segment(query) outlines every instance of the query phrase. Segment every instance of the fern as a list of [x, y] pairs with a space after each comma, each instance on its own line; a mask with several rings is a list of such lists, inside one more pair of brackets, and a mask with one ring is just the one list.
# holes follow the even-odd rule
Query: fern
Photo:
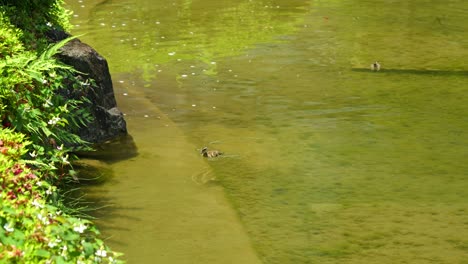
[[40, 55], [40, 59], [45, 60], [49, 60], [53, 58], [53, 56], [54, 56], [59, 53], [61, 48], [67, 44], [69, 42], [74, 39], [78, 38], [80, 36], [74, 36], [67, 38], [51, 46], [47, 49]]

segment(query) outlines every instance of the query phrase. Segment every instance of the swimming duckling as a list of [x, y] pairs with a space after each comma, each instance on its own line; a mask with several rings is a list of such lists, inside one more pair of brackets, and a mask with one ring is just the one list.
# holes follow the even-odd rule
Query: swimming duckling
[[219, 150], [208, 150], [208, 148], [207, 147], [203, 147], [201, 151], [201, 155], [204, 157], [211, 158], [219, 156], [223, 154], [224, 153], [217, 151]]
[[379, 71], [381, 67], [381, 65], [376, 61], [372, 64], [371, 65], [371, 70], [374, 71]]

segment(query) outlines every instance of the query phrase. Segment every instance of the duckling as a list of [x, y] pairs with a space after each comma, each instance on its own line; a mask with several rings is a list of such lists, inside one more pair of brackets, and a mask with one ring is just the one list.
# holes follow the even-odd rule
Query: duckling
[[381, 67], [381, 65], [376, 61], [372, 64], [371, 65], [371, 70], [374, 71], [379, 71]]
[[211, 158], [219, 156], [223, 154], [224, 153], [217, 151], [219, 150], [208, 150], [208, 148], [207, 147], [203, 147], [201, 151], [201, 155], [204, 157]]

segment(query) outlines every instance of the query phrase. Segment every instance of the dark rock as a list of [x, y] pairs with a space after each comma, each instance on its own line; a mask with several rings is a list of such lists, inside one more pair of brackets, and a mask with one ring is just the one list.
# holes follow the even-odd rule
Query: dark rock
[[[64, 63], [71, 66], [78, 71], [79, 79], [85, 80], [92, 79], [96, 82], [91, 84], [90, 83], [88, 91], [81, 91], [88, 98], [90, 102], [88, 106], [94, 119], [87, 127], [80, 129], [77, 133], [82, 139], [92, 143], [102, 143], [106, 141], [114, 139], [127, 134], [126, 123], [121, 112], [117, 107], [111, 78], [108, 67], [107, 61], [88, 45], [77, 39], [73, 39], [61, 48], [61, 53], [57, 55], [58, 59]], [[53, 41], [59, 41], [69, 36], [67, 33], [58, 31], [51, 30], [47, 36]], [[73, 98], [76, 94], [72, 87], [68, 87], [68, 91], [62, 92], [66, 96], [70, 96]]]

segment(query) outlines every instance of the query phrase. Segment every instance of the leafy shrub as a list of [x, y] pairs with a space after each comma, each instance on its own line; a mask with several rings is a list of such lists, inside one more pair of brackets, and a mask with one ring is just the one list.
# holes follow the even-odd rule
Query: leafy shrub
[[2, 129], [0, 135], [0, 200], [0, 263], [119, 263], [117, 259], [119, 255], [109, 250], [104, 244], [102, 240], [96, 238], [99, 232], [88, 220], [79, 219], [62, 213], [59, 209], [48, 202], [58, 193], [56, 187], [43, 180], [40, 171], [31, 169], [27, 161], [20, 159], [29, 153], [27, 147], [33, 143], [25, 140], [24, 134], [15, 133], [10, 129]]
[[24, 33], [20, 36], [23, 43], [31, 50], [41, 51], [50, 44], [44, 37], [46, 32], [52, 29], [60, 29], [67, 30], [71, 28], [71, 25], [68, 19], [71, 13], [63, 7], [64, 1], [62, 0], [0, 0], [0, 5], [4, 16], [9, 18], [9, 21], [16, 27], [24, 31]]
[[[63, 206], [63, 180], [73, 178], [74, 173], [71, 163], [74, 158], [72, 151], [88, 147], [86, 143], [73, 133], [92, 120], [84, 104], [86, 100], [85, 96], [93, 81], [80, 79], [76, 75], [74, 69], [55, 60], [54, 56], [69, 39], [52, 45], [43, 34], [55, 27], [67, 27], [66, 13], [61, 6], [62, 0], [0, 0], [0, 205], [0, 263], [121, 263], [118, 253], [113, 252], [98, 238], [99, 232], [92, 223], [66, 213], [73, 211]], [[67, 99], [62, 95], [71, 93], [75, 99]]]
[[[42, 169], [49, 172], [45, 177], [55, 177], [58, 181], [65, 172], [65, 166], [70, 164], [66, 153], [79, 147], [83, 148], [87, 144], [72, 132], [86, 125], [91, 119], [87, 109], [81, 106], [87, 99], [83, 96], [77, 100], [67, 99], [62, 96], [60, 92], [63, 88], [65, 82], [74, 83], [74, 87], [84, 94], [86, 89], [89, 89], [89, 81], [82, 82], [75, 78], [73, 74], [74, 70], [69, 66], [57, 62], [53, 57], [69, 39], [63, 41], [51, 46], [40, 54], [24, 50], [17, 38], [11, 36], [18, 32], [10, 26], [0, 32], [0, 38], [10, 39], [12, 43], [6, 47], [15, 47], [8, 52], [4, 52], [4, 57], [0, 62], [0, 113], [0, 118], [3, 127], [10, 127], [28, 136], [32, 141], [31, 151], [33, 154], [31, 158], [37, 160], [36, 165], [42, 165]], [[3, 22], [8, 25], [5, 21], [3, 16]]]

